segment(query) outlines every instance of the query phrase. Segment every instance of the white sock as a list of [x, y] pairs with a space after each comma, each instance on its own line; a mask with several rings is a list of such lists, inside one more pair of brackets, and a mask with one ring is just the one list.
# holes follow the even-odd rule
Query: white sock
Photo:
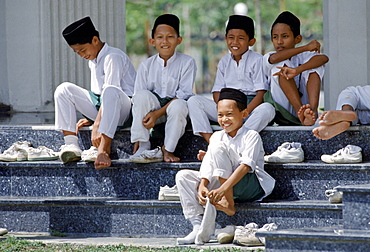
[[139, 142], [139, 147], [137, 151], [134, 155], [136, 156], [140, 154], [144, 151], [146, 150], [150, 150], [150, 145], [151, 147], [150, 141], [146, 141], [148, 142]]
[[68, 136], [64, 136], [64, 140], [66, 145], [73, 144], [77, 146], [79, 146], [78, 141], [78, 137], [74, 135], [66, 135]]
[[202, 245], [210, 240], [210, 236], [214, 234], [215, 228], [216, 213], [216, 209], [214, 205], [211, 204], [208, 198], [207, 197], [207, 201], [203, 219], [199, 230], [195, 238], [195, 244], [198, 245]]
[[178, 238], [177, 241], [177, 245], [192, 244], [194, 243], [195, 239], [196, 236], [199, 230], [200, 226], [202, 222], [202, 216], [198, 215], [190, 219], [191, 224], [193, 225], [193, 229], [191, 233], [189, 233], [186, 237], [182, 238]]

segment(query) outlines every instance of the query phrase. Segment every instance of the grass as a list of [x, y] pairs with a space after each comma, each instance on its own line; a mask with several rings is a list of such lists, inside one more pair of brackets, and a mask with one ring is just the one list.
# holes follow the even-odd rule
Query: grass
[[[216, 252], [222, 252], [227, 251], [231, 252], [242, 251], [237, 248], [213, 249], [200, 249], [183, 247], [161, 248], [137, 247], [121, 245], [115, 245], [93, 246], [81, 245], [59, 244], [47, 244], [40, 242], [33, 242], [25, 240], [12, 237], [7, 238], [7, 239], [0, 241], [0, 251], [3, 252], [27, 251], [34, 252], [99, 252], [134, 252], [151, 251], [160, 252], [164, 251], [175, 252], [205, 252], [209, 251]], [[259, 249], [255, 250], [249, 250], [255, 252], [264, 250]]]

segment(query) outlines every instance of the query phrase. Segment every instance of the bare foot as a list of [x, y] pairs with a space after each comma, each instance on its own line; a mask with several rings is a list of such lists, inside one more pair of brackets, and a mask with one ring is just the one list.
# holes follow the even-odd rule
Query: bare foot
[[111, 160], [109, 154], [105, 152], [101, 152], [103, 153], [98, 153], [96, 161], [94, 163], [95, 169], [100, 170], [104, 168], [109, 167], [111, 164]]
[[315, 112], [312, 111], [309, 104], [305, 104], [307, 105], [302, 105], [302, 106], [299, 110], [297, 114], [298, 116], [298, 118], [301, 122], [303, 126], [310, 126], [314, 124], [316, 120], [316, 116]]
[[206, 153], [207, 152], [203, 150], [199, 150], [197, 156], [198, 160], [202, 161]]
[[326, 126], [335, 124], [339, 122], [345, 121], [349, 122], [354, 121], [357, 117], [356, 113], [353, 111], [333, 110], [328, 110], [330, 111], [325, 111], [319, 118], [320, 122], [318, 123], [321, 125]]
[[236, 212], [235, 206], [230, 205], [228, 201], [227, 201], [225, 197], [223, 197], [222, 200], [221, 200], [216, 204], [215, 205], [216, 210], [218, 210], [222, 211], [226, 214], [230, 216], [234, 215]]
[[314, 136], [322, 140], [326, 140], [331, 138], [345, 131], [350, 127], [350, 123], [348, 122], [340, 122], [335, 124], [326, 126], [320, 126], [312, 130]]
[[165, 146], [161, 146], [163, 147], [161, 148], [163, 153], [165, 163], [166, 162], [176, 162], [180, 161], [180, 158], [175, 156], [172, 152], [168, 152], [165, 148]]

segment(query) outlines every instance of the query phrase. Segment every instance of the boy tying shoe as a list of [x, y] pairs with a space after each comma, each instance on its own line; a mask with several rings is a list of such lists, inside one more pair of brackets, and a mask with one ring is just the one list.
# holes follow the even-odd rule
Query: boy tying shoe
[[[60, 84], [57, 88], [54, 94], [55, 104], [55, 129], [63, 132], [65, 143], [61, 148], [60, 158], [64, 163], [74, 161], [80, 160], [82, 152], [78, 144], [77, 132], [81, 127], [90, 125], [94, 121], [91, 137], [93, 147], [91, 149], [91, 157], [87, 156], [89, 161], [95, 160], [94, 164], [96, 169], [102, 169], [111, 165], [110, 153], [111, 151], [111, 143], [115, 133], [117, 126], [122, 126], [129, 118], [131, 106], [131, 101], [130, 96], [133, 95], [136, 72], [129, 58], [124, 52], [117, 48], [110, 47], [107, 43], [102, 42], [99, 37], [99, 33], [95, 28], [90, 17], [86, 17], [71, 24], [63, 30], [63, 36], [70, 47], [81, 57], [88, 60], [90, 71], [91, 69], [91, 92], [74, 84], [67, 82]], [[76, 125], [76, 110], [80, 111], [87, 119], [80, 119]]]
[[229, 88], [223, 88], [220, 93], [217, 105], [218, 115], [218, 122], [223, 130], [216, 132], [211, 136], [208, 150], [203, 159], [201, 166], [200, 171], [188, 170], [183, 170], [177, 173], [176, 177], [176, 181], [185, 218], [190, 220], [193, 226], [193, 230], [187, 237], [177, 239], [178, 244], [202, 244], [209, 241], [210, 236], [214, 233], [216, 210], [220, 210], [224, 212], [228, 215], [234, 215], [236, 211], [234, 204], [235, 201], [240, 202], [260, 200], [271, 193], [275, 184], [275, 180], [264, 171], [264, 152], [261, 138], [258, 133], [243, 126], [243, 120], [248, 116], [247, 103], [247, 96], [242, 92], [238, 90]]
[[216, 79], [212, 90], [213, 96], [213, 101], [202, 96], [192, 96], [188, 101], [189, 114], [191, 121], [194, 134], [202, 136], [208, 143], [213, 131], [208, 120], [217, 121], [217, 111], [216, 104], [218, 100], [221, 89], [227, 87], [237, 89], [247, 95], [247, 107], [250, 114], [245, 123], [245, 126], [258, 132], [265, 128], [275, 115], [274, 109], [271, 104], [267, 103], [260, 105], [263, 101], [263, 96], [268, 88], [266, 84], [265, 77], [262, 72], [262, 56], [248, 48], [255, 44], [256, 40], [254, 37], [254, 22], [250, 17], [238, 15], [233, 15], [229, 17], [226, 29], [225, 40], [230, 53], [224, 56], [218, 64]]
[[[158, 17], [155, 22], [152, 32], [152, 37], [149, 41], [157, 50], [159, 53], [149, 58], [140, 64], [135, 84], [135, 88], [132, 111], [133, 115], [133, 121], [131, 129], [131, 142], [135, 143], [134, 154], [130, 158], [130, 162], [143, 163], [158, 162], [162, 161], [171, 162], [176, 162], [181, 160], [173, 154], [180, 138], [184, 134], [187, 121], [188, 111], [186, 100], [193, 95], [192, 90], [196, 73], [196, 64], [194, 59], [187, 55], [175, 52], [176, 47], [182, 42], [182, 38], [179, 32], [179, 20], [177, 16], [170, 14], [165, 14]], [[150, 134], [149, 130], [153, 128], [156, 124], [166, 122], [165, 129], [164, 146], [150, 151], [151, 145], [149, 140]]]
[[286, 10], [280, 14], [274, 22], [271, 29], [271, 40], [276, 51], [268, 53], [264, 56], [263, 62], [264, 72], [267, 76], [270, 87], [270, 91], [265, 94], [264, 98], [266, 102], [270, 102], [275, 108], [276, 114], [274, 121], [280, 125], [300, 125], [309, 126], [315, 123], [317, 116], [319, 95], [321, 82], [324, 74], [324, 64], [329, 60], [327, 56], [320, 53], [320, 43], [314, 40], [304, 46], [296, 47], [297, 44], [301, 42], [302, 38], [300, 34], [300, 21], [296, 16]]

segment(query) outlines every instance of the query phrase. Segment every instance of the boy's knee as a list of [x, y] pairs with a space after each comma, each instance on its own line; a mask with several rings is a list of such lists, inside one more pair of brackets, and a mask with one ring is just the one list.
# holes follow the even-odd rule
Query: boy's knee
[[56, 89], [54, 93], [54, 98], [58, 98], [61, 94], [66, 93], [64, 92], [68, 90], [75, 84], [73, 84], [69, 82], [64, 82], [60, 84]]
[[199, 108], [201, 104], [201, 100], [202, 98], [198, 96], [193, 96], [189, 98], [187, 102], [187, 104], [189, 108], [189, 109], [194, 108], [199, 109]]
[[189, 170], [181, 170], [178, 172], [177, 173], [175, 177], [176, 184], [179, 184], [186, 180], [188, 180], [191, 176], [191, 171]]
[[119, 99], [119, 94], [117, 89], [118, 89], [117, 87], [113, 86], [108, 86], [106, 87], [105, 87], [101, 95], [101, 99], [103, 100], [108, 98], [109, 99]]
[[169, 106], [168, 105], [167, 112], [169, 114], [181, 116], [187, 116], [188, 112], [187, 102], [185, 100], [181, 99], [175, 99], [177, 100], [173, 100]]

